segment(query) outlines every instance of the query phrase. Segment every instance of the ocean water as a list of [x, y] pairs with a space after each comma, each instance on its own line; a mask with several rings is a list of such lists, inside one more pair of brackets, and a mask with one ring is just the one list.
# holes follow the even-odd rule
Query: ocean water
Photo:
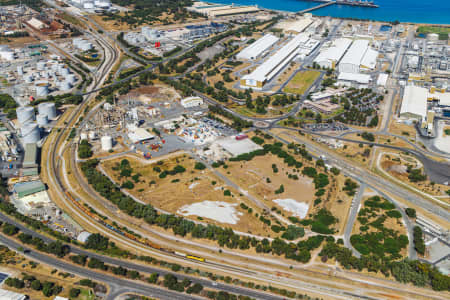
[[[311, 12], [316, 15], [323, 16], [366, 19], [381, 21], [397, 21], [405, 22], [439, 24], [450, 24], [450, 0], [374, 0], [375, 4], [379, 5], [379, 8], [372, 8], [356, 7], [341, 5], [333, 5]], [[320, 3], [298, 0], [202, 0], [207, 2], [229, 4], [233, 3], [239, 5], [257, 5], [263, 8], [286, 11], [295, 12], [311, 7], [319, 5]]]

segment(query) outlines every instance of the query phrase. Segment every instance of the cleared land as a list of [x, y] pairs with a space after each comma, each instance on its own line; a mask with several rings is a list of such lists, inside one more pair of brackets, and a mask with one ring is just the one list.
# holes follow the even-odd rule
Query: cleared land
[[[118, 170], [123, 158], [104, 161], [101, 167], [117, 182], [123, 184], [131, 179], [134, 188], [126, 189], [134, 196], [141, 200], [165, 211], [175, 214], [187, 214], [197, 209], [198, 214], [193, 214], [187, 217], [191, 219], [229, 227], [235, 230], [266, 236], [269, 228], [255, 217], [255, 213], [261, 213], [235, 190], [228, 186], [208, 169], [199, 170], [195, 168], [196, 161], [186, 154], [150, 164], [143, 164], [141, 160], [127, 157], [133, 174], [140, 174], [138, 183], [129, 177], [120, 176], [121, 171]], [[236, 224], [219, 222], [229, 219], [225, 215], [223, 219], [215, 218], [212, 213], [209, 219], [203, 212], [208, 203], [204, 201], [216, 202], [217, 206], [230, 218], [231, 206], [235, 211], [234, 217], [238, 217]], [[177, 165], [182, 166], [186, 171], [161, 178], [162, 172], [173, 170]], [[241, 202], [252, 209], [253, 214], [240, 206]], [[218, 202], [229, 203], [224, 205]]]
[[320, 75], [320, 72], [316, 71], [308, 70], [310, 71], [304, 71], [297, 73], [283, 90], [283, 91], [287, 93], [300, 94], [304, 94], [306, 91], [314, 82]]

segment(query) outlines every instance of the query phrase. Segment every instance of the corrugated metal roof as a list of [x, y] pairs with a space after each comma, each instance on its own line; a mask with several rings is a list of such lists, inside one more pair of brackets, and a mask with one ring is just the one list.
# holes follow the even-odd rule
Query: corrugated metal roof
[[325, 61], [332, 61], [337, 62], [341, 59], [345, 52], [350, 46], [353, 40], [345, 38], [339, 38], [341, 39], [336, 39], [333, 44], [333, 46], [321, 52], [314, 61], [318, 63]]
[[263, 83], [266, 79], [270, 79], [268, 75], [273, 74], [274, 70], [284, 66], [286, 61], [293, 57], [297, 52], [300, 44], [306, 42], [309, 38], [307, 34], [302, 33], [297, 35], [290, 41], [261, 65], [255, 69], [251, 74], [245, 75], [242, 79], [246, 80], [248, 79], [255, 80]]
[[245, 48], [235, 56], [239, 59], [253, 59], [269, 48], [276, 43], [279, 39], [279, 38], [271, 34], [266, 34], [250, 45]]
[[361, 66], [370, 69], [374, 69], [376, 66], [378, 54], [379, 54], [378, 51], [368, 48], [361, 62]]
[[343, 64], [349, 64], [360, 65], [361, 62], [367, 50], [369, 45], [369, 41], [367, 40], [361, 40], [361, 39], [353, 42], [353, 43], [350, 47], [347, 52], [342, 59], [340, 63]]
[[400, 111], [400, 115], [407, 113], [413, 114], [425, 118], [427, 111], [427, 102], [428, 90], [425, 88], [414, 86], [406, 86], [404, 93], [401, 107]]
[[23, 163], [23, 167], [25, 168], [29, 168], [36, 167], [37, 165], [37, 147], [36, 143], [30, 143], [25, 145], [25, 154]]
[[45, 185], [39, 180], [35, 181], [25, 182], [15, 184], [14, 187], [14, 192], [18, 194], [19, 198], [41, 191], [45, 191]]
[[15, 292], [4, 290], [5, 289], [0, 289], [0, 300], [21, 300], [26, 299], [26, 296], [24, 294], [20, 294]]
[[349, 73], [341, 72], [338, 77], [338, 80], [351, 81], [363, 84], [365, 84], [369, 83], [371, 78], [370, 75], [358, 73]]

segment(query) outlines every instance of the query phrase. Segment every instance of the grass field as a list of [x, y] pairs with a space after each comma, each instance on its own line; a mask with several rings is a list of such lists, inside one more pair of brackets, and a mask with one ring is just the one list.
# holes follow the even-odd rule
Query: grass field
[[441, 33], [445, 34], [450, 34], [450, 27], [438, 26], [421, 26], [417, 29], [417, 33], [425, 33], [423, 34], [432, 33], [441, 34]]
[[306, 91], [314, 82], [320, 75], [320, 72], [316, 71], [310, 71], [305, 71], [297, 73], [283, 90], [283, 91], [287, 93], [300, 94], [304, 94]]

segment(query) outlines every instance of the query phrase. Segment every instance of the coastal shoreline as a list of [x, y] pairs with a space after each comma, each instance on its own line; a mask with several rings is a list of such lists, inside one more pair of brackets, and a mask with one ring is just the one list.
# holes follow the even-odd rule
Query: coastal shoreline
[[[406, 21], [394, 20], [390, 21], [374, 19], [366, 18], [354, 18], [338, 16], [327, 16], [315, 14], [314, 11], [310, 13], [316, 17], [324, 17], [324, 18], [328, 17], [336, 19], [347, 20], [351, 21], [372, 22], [387, 24], [391, 24], [397, 21], [401, 24], [405, 25], [426, 26], [435, 26], [450, 27], [450, 23], [436, 23], [418, 22]], [[261, 10], [275, 12], [283, 14], [295, 15], [297, 12], [288, 10], [267, 8], [260, 5], [256, 3], [253, 4], [233, 3], [236, 6], [257, 5]], [[208, 1], [201, 1], [210, 4], [214, 4], [231, 5], [231, 3], [227, 3], [219, 0], [213, 2], [210, 0]], [[343, 6], [344, 5], [335, 4], [339, 6]], [[373, 7], [369, 9], [374, 9]], [[379, 8], [374, 8], [377, 9]]]

